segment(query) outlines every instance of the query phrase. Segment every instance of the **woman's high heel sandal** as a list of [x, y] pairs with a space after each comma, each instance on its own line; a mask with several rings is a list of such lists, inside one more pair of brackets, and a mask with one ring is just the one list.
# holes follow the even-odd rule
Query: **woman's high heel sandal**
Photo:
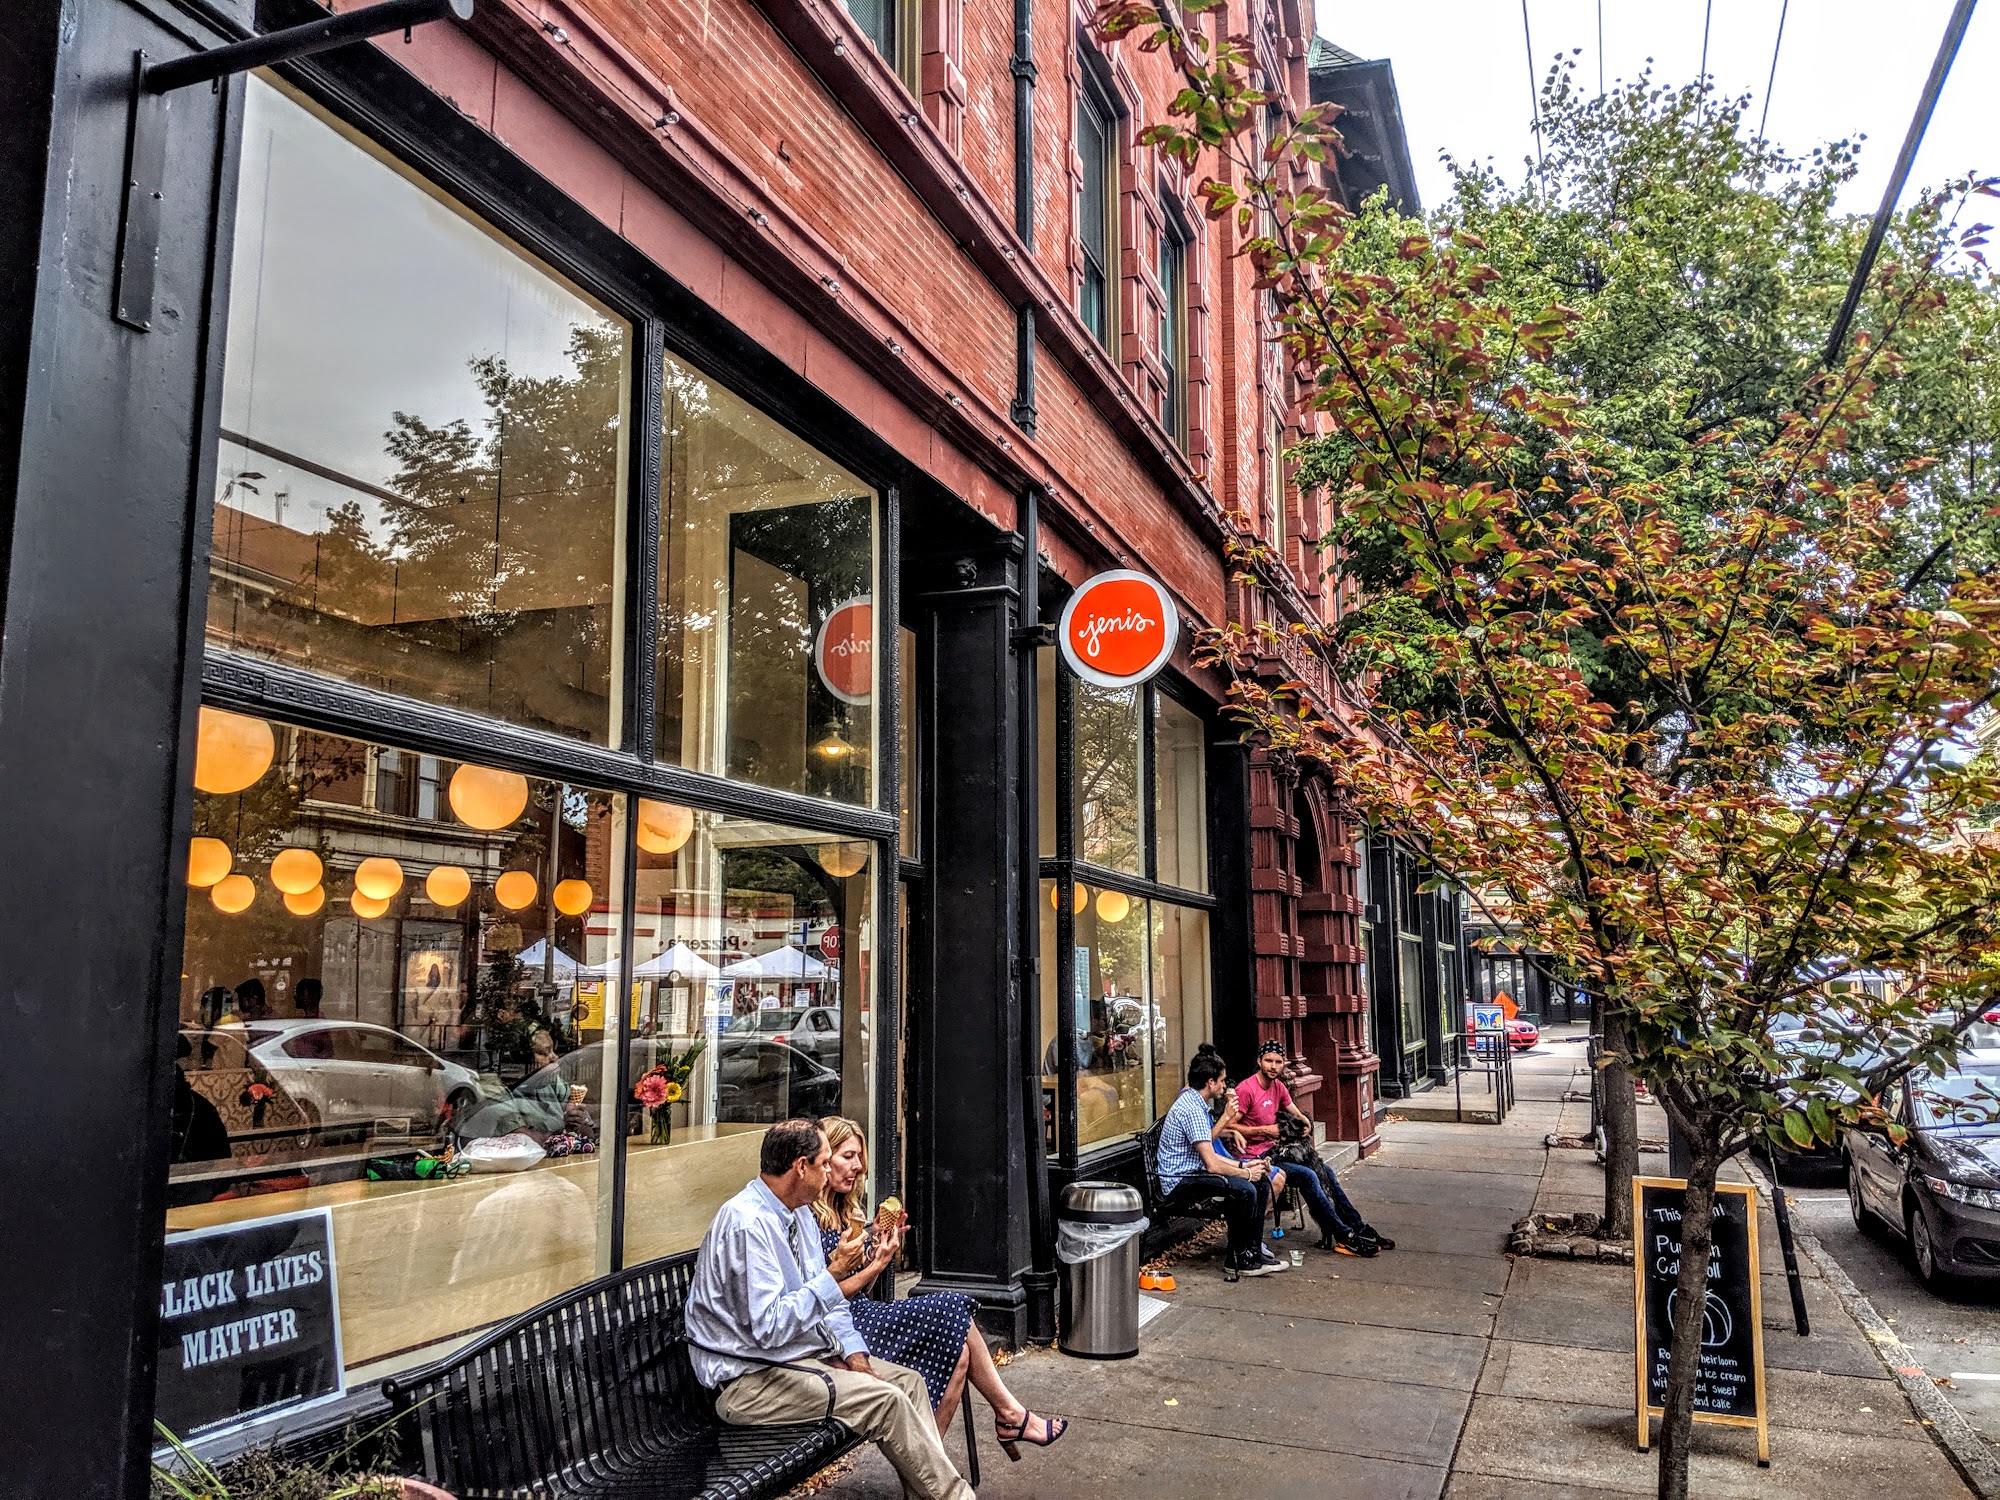
[[1066, 1419], [1058, 1417], [1044, 1418], [1046, 1436], [1037, 1438], [1028, 1435], [1028, 1428], [1037, 1416], [1030, 1410], [1024, 1409], [1024, 1414], [1018, 1423], [1007, 1423], [995, 1416], [995, 1438], [1011, 1462], [1019, 1460], [1018, 1443], [1024, 1442], [1043, 1447], [1051, 1445], [1066, 1432], [1068, 1424]]

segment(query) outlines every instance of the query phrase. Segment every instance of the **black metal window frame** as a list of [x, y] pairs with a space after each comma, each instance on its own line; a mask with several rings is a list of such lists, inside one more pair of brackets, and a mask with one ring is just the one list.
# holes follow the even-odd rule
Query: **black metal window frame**
[[[202, 702], [417, 753], [478, 762], [617, 795], [663, 798], [701, 810], [765, 819], [870, 842], [874, 852], [877, 931], [894, 935], [898, 912], [899, 779], [897, 637], [900, 498], [910, 473], [901, 458], [833, 403], [443, 99], [372, 48], [354, 47], [274, 69], [277, 76], [627, 320], [634, 331], [627, 480], [626, 641], [618, 744], [594, 745], [232, 652], [204, 650], [201, 671]], [[876, 489], [876, 621], [889, 623], [878, 646], [876, 807], [861, 807], [734, 781], [656, 760], [660, 427], [663, 356], [670, 353], [686, 361]], [[876, 943], [874, 1153], [885, 1164], [900, 1159], [900, 1081], [896, 1075], [898, 957], [893, 940]], [[234, 79], [222, 176], [229, 197], [217, 222], [218, 263], [227, 266], [246, 83]], [[198, 493], [190, 611], [204, 611], [213, 493]], [[228, 298], [219, 296], [206, 347], [208, 389], [221, 390]], [[614, 1167], [610, 1265], [624, 1264], [625, 1162], [621, 1152]], [[619, 1048], [614, 1098], [630, 1107], [629, 1049]], [[636, 883], [627, 881], [621, 921], [628, 933], [635, 919]], [[621, 943], [620, 995], [630, 990], [634, 955]], [[215, 444], [220, 414], [210, 402], [202, 443]], [[624, 867], [634, 868], [636, 825], [627, 820]], [[189, 640], [203, 640], [199, 619], [190, 622]]]
[[[1120, 193], [1118, 129], [1124, 113], [1118, 105], [1116, 93], [1103, 76], [1104, 63], [1091, 49], [1079, 42], [1079, 82], [1075, 128], [1077, 154], [1083, 166], [1078, 205], [1077, 241], [1083, 260], [1083, 280], [1079, 290], [1078, 312], [1089, 329], [1107, 351], [1115, 349], [1118, 336], [1118, 287], [1119, 233], [1117, 210]], [[1094, 247], [1087, 226], [1086, 203], [1091, 192], [1093, 165], [1097, 174], [1098, 221], [1102, 229], [1101, 242]], [[1094, 147], [1083, 138], [1086, 122], [1097, 135]]]
[[[1164, 884], [1157, 879], [1158, 819], [1156, 815], [1155, 695], [1162, 695], [1199, 718], [1207, 741], [1214, 727], [1214, 709], [1198, 692], [1163, 674], [1139, 687], [1141, 735], [1141, 800], [1144, 823], [1142, 874], [1113, 870], [1081, 859], [1076, 853], [1074, 690], [1077, 678], [1058, 654], [1055, 678], [1055, 856], [1040, 858], [1039, 878], [1055, 882], [1056, 955], [1057, 1147], [1053, 1165], [1073, 1172], [1081, 1159], [1078, 1146], [1076, 1024], [1079, 979], [1075, 971], [1075, 909], [1067, 894], [1079, 881], [1097, 890], [1115, 890], [1133, 899], [1215, 912], [1221, 903], [1214, 893], [1216, 852], [1211, 839], [1207, 850], [1209, 891]], [[1217, 956], [1213, 931], [1210, 936], [1210, 1030], [1214, 1030]], [[1131, 1141], [1122, 1138], [1089, 1149], [1092, 1157], [1131, 1149]]]
[[1194, 236], [1179, 202], [1162, 186], [1159, 195], [1162, 217], [1158, 271], [1162, 298], [1159, 353], [1163, 374], [1162, 424], [1177, 446], [1186, 447], [1188, 426], [1187, 335], [1188, 254]]

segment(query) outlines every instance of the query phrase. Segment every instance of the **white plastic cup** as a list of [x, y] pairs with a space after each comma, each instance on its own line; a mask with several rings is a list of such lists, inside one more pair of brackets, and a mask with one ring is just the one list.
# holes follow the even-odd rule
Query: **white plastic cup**
[[1300, 1249], [1295, 1248], [1290, 1250], [1290, 1263], [1295, 1268], [1302, 1268], [1304, 1263], [1304, 1252]]

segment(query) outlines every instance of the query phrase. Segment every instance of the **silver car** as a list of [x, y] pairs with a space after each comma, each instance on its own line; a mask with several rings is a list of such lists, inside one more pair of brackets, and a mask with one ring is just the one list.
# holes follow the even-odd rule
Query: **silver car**
[[277, 1079], [318, 1128], [362, 1125], [375, 1135], [435, 1136], [446, 1118], [446, 1105], [454, 1117], [470, 1109], [480, 1099], [479, 1077], [469, 1069], [447, 1061], [391, 1029], [369, 1023], [329, 1019], [291, 1018], [235, 1023], [218, 1030], [241, 1036], [252, 1056]]

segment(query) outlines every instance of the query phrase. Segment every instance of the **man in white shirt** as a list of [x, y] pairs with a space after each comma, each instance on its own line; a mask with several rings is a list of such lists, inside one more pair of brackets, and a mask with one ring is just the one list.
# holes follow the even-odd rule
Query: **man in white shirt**
[[[759, 1176], [724, 1205], [703, 1238], [685, 1317], [694, 1373], [704, 1386], [717, 1390], [717, 1416], [733, 1425], [782, 1425], [834, 1417], [879, 1445], [910, 1494], [926, 1500], [975, 1500], [943, 1448], [920, 1374], [886, 1361], [872, 1363], [837, 1282], [827, 1269], [816, 1224], [808, 1209], [824, 1187], [829, 1149], [816, 1123], [794, 1118], [770, 1128], [761, 1144]], [[892, 1256], [899, 1235], [886, 1240]]]

